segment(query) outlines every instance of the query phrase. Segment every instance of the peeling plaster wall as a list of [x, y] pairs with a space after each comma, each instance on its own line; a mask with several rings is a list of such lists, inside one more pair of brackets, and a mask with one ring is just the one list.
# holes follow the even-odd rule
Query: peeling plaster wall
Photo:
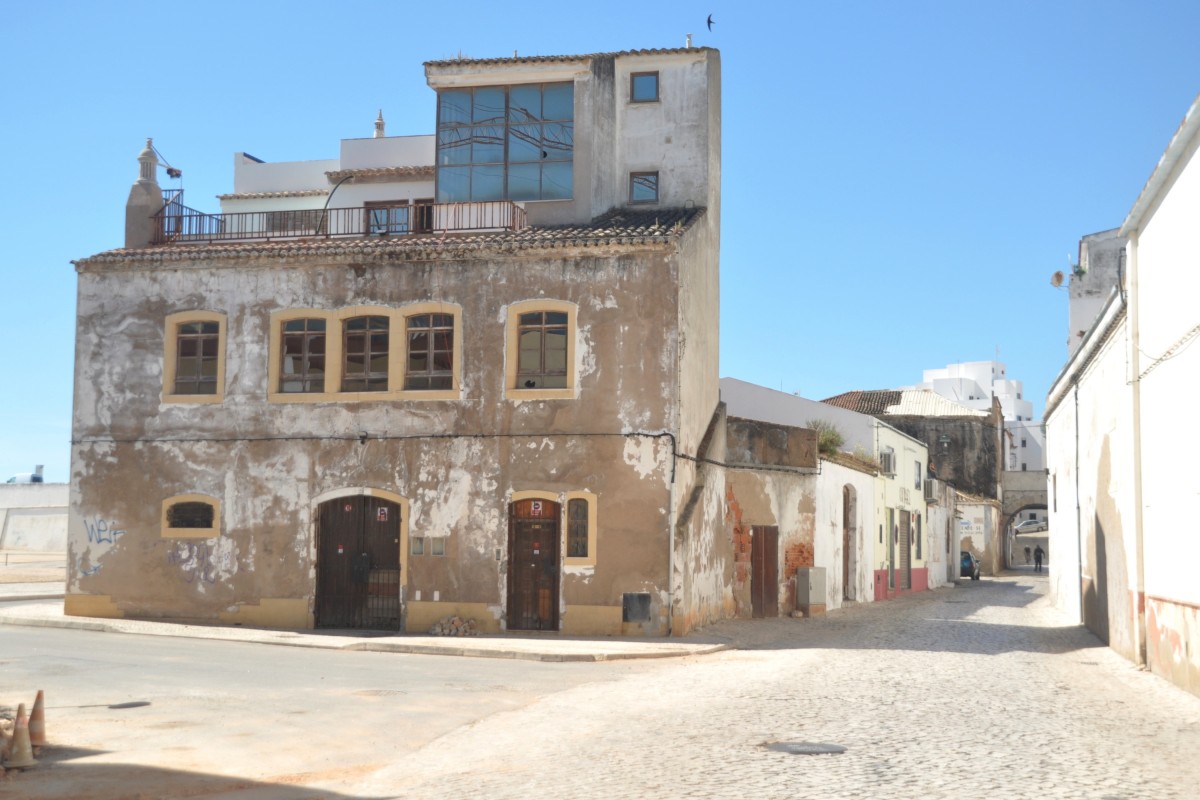
[[[779, 530], [779, 613], [784, 616], [796, 609], [795, 580], [796, 569], [821, 565], [826, 568], [827, 586], [834, 581], [832, 573], [836, 567], [840, 578], [840, 563], [830, 563], [834, 550], [840, 548], [841, 533], [837, 533], [836, 548], [829, 530], [817, 531], [817, 509], [818, 475], [757, 471], [739, 468], [726, 470], [726, 521], [734, 556], [732, 590], [736, 616], [746, 618], [752, 617], [750, 557], [751, 528], [756, 525], [777, 526]], [[824, 563], [816, 560], [819, 551]]]
[[[368, 264], [350, 259], [291, 256], [149, 267], [80, 266], [69, 545], [69, 593], [107, 596], [130, 616], [214, 619], [230, 607], [267, 598], [313, 598], [315, 497], [354, 488], [385, 489], [410, 503], [410, 536], [447, 536], [446, 557], [409, 557], [406, 591], [439, 589], [443, 597], [503, 607], [505, 582], [494, 552], [507, 547], [507, 505], [513, 491], [590, 491], [597, 495], [597, 566], [565, 573], [561, 586], [567, 617], [572, 603], [620, 607], [622, 592], [651, 590], [666, 604], [672, 511], [670, 440], [625, 435], [674, 431], [678, 421], [679, 314], [669, 245], [466, 256], [416, 262], [382, 254]], [[285, 308], [337, 309], [355, 305], [396, 307], [431, 300], [462, 306], [462, 399], [447, 401], [267, 403], [270, 313]], [[505, 308], [511, 303], [542, 297], [577, 304], [577, 398], [565, 400], [506, 400], [504, 386]], [[191, 309], [226, 313], [225, 400], [212, 404], [162, 403], [164, 320], [168, 314]], [[221, 501], [220, 536], [209, 539], [163, 539], [159, 526], [162, 500], [180, 494], [207, 494]]]

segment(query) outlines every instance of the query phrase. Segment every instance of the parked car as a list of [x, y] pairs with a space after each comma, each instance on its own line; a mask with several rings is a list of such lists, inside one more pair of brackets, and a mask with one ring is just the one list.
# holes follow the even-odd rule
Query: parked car
[[961, 551], [961, 562], [960, 577], [969, 577], [973, 580], [980, 580], [980, 562], [969, 551]]
[[1017, 534], [1042, 532], [1047, 530], [1048, 526], [1047, 522], [1043, 520], [1026, 520], [1016, 525], [1014, 530]]

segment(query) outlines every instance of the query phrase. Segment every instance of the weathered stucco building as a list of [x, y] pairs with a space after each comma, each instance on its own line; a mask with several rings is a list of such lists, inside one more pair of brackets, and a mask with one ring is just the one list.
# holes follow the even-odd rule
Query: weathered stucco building
[[[1116, 651], [1193, 693], [1200, 694], [1200, 584], [1196, 576], [1200, 542], [1189, 527], [1196, 482], [1183, 456], [1200, 437], [1180, 405], [1200, 389], [1200, 352], [1192, 347], [1200, 329], [1195, 301], [1200, 279], [1194, 267], [1200, 248], [1200, 161], [1200, 101], [1195, 100], [1120, 229], [1084, 237], [1080, 248], [1083, 290], [1072, 292], [1070, 357], [1048, 394], [1046, 417], [1050, 480], [1050, 582], [1057, 606], [1074, 614]], [[1110, 281], [1101, 307], [1094, 303], [1105, 282]]]
[[128, 206], [126, 247], [79, 260], [67, 613], [214, 620], [253, 625], [421, 630], [449, 615], [472, 617], [483, 631], [546, 630], [577, 634], [679, 634], [733, 611], [732, 552], [726, 537], [724, 471], [701, 463], [723, 458], [717, 369], [720, 190], [720, 60], [714, 49], [686, 48], [583, 56], [441, 61], [425, 64], [427, 81], [439, 96], [433, 137], [386, 137], [346, 141], [338, 160], [271, 165], [238, 153], [234, 194], [222, 197], [223, 214], [201, 214], [158, 186], [155, 152], [147, 146]]

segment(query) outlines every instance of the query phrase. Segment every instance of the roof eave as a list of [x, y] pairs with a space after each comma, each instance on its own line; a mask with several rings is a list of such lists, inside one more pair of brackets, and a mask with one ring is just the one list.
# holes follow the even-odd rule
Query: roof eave
[[1120, 235], [1129, 236], [1140, 229], [1150, 211], [1156, 204], [1164, 187], [1170, 182], [1182, 158], [1200, 130], [1200, 94], [1193, 102], [1151, 175], [1119, 230]]

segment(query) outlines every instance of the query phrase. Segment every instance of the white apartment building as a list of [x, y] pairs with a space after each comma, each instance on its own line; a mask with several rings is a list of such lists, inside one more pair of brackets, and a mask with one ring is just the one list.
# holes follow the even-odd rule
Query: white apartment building
[[1021, 381], [1007, 378], [1005, 364], [995, 361], [976, 361], [951, 364], [944, 368], [925, 370], [921, 384], [908, 388], [927, 389], [967, 407], [979, 410], [990, 410], [993, 394], [1000, 402], [1004, 418], [1006, 436], [1004, 470], [1009, 471], [1035, 471], [1045, 469], [1045, 429], [1042, 423], [1034, 420], [1033, 404], [1023, 396], [1023, 385]]

